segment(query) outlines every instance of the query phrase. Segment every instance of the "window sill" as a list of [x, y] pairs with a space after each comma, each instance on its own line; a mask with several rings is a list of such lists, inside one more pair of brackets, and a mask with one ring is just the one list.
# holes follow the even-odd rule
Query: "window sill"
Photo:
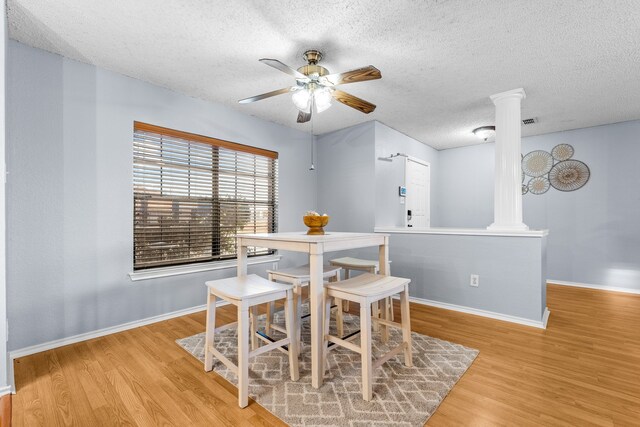
[[[131, 281], [138, 281], [194, 273], [208, 271], [235, 268], [237, 267], [237, 260], [233, 259], [234, 260], [218, 261], [180, 266], [166, 267], [156, 268], [134, 272], [128, 274]], [[265, 264], [263, 263], [277, 262], [282, 258], [279, 254], [248, 258], [248, 265]]]

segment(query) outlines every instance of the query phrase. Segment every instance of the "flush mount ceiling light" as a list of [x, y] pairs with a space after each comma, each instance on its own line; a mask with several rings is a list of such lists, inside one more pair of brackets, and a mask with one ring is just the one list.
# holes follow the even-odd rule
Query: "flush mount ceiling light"
[[237, 102], [244, 104], [257, 101], [275, 96], [292, 92], [292, 100], [298, 111], [297, 123], [309, 122], [313, 113], [319, 113], [329, 108], [333, 99], [350, 107], [367, 114], [375, 110], [376, 105], [356, 97], [336, 88], [336, 86], [351, 83], [378, 79], [382, 76], [378, 69], [371, 65], [342, 73], [330, 74], [328, 70], [318, 64], [322, 57], [322, 53], [317, 50], [308, 50], [303, 55], [308, 64], [301, 67], [296, 70], [275, 59], [260, 59], [260, 61], [292, 76], [296, 79], [295, 85], [263, 94], [243, 99]]
[[495, 126], [485, 126], [474, 129], [472, 132], [480, 139], [486, 142], [489, 138], [494, 136], [495, 134]]

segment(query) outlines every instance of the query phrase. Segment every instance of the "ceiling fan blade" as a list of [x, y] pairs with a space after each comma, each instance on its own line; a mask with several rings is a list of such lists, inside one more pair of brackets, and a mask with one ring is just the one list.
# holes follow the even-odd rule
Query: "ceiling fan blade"
[[308, 80], [308, 77], [295, 69], [275, 59], [264, 58], [259, 60], [261, 62], [267, 65], [293, 76], [297, 79], [301, 79]]
[[299, 111], [297, 121], [299, 123], [304, 123], [310, 121], [311, 117], [311, 112], [307, 113], [303, 112], [304, 111]]
[[371, 65], [369, 66], [341, 73], [335, 73], [324, 76], [319, 79], [320, 83], [324, 85], [335, 86], [345, 84], [378, 79], [382, 78], [380, 70]]
[[337, 89], [332, 91], [333, 98], [342, 103], [348, 106], [358, 110], [366, 114], [368, 114], [372, 112], [376, 109], [376, 105], [375, 105], [357, 97]]
[[294, 87], [287, 87], [289, 88], [285, 88], [258, 95], [240, 100], [238, 102], [242, 104], [250, 103], [271, 97], [279, 95], [288, 93], [292, 91]]

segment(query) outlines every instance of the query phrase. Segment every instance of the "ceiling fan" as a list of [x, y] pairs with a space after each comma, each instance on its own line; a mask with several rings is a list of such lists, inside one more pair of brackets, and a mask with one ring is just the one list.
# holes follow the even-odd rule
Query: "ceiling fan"
[[375, 105], [336, 88], [339, 85], [377, 79], [381, 79], [381, 71], [372, 65], [341, 73], [330, 74], [328, 70], [318, 64], [322, 57], [322, 53], [317, 50], [307, 50], [302, 57], [309, 63], [297, 69], [297, 70], [275, 59], [259, 59], [263, 63], [295, 77], [296, 85], [243, 99], [237, 102], [245, 104], [287, 93], [292, 93], [292, 101], [299, 110], [297, 122], [302, 123], [310, 121], [313, 111], [320, 113], [331, 106], [331, 100], [334, 99], [350, 107], [367, 114], [375, 110]]

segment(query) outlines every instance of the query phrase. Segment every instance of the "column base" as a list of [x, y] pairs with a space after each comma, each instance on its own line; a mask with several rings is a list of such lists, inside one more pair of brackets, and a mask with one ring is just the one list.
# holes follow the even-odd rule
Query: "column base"
[[494, 223], [487, 227], [487, 230], [496, 231], [524, 231], [529, 230], [529, 228], [526, 224], [522, 223], [516, 224], [512, 224], [506, 225]]

